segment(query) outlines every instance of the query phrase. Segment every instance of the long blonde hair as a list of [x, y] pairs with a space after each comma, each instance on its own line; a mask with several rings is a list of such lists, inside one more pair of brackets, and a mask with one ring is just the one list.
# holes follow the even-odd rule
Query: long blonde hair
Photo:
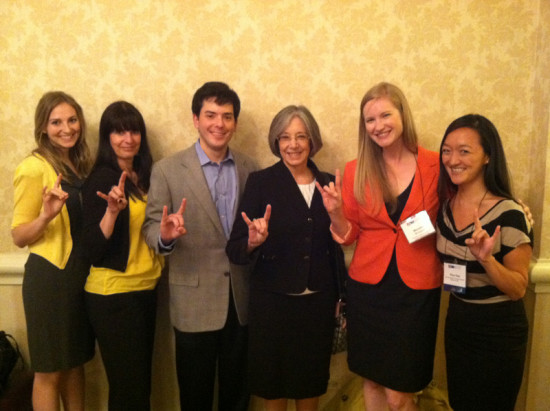
[[403, 126], [402, 138], [405, 147], [415, 154], [418, 150], [417, 135], [412, 115], [406, 98], [401, 90], [393, 84], [382, 82], [377, 84], [367, 91], [362, 100], [360, 106], [359, 133], [357, 164], [354, 182], [354, 195], [357, 201], [362, 205], [366, 204], [365, 190], [368, 185], [373, 201], [371, 205], [374, 211], [378, 212], [383, 203], [389, 203], [392, 209], [396, 206], [396, 197], [392, 191], [382, 153], [382, 148], [369, 137], [366, 129], [363, 110], [367, 102], [380, 98], [388, 98], [400, 113]]
[[35, 127], [34, 132], [37, 148], [33, 150], [33, 154], [39, 154], [49, 162], [57, 173], [62, 173], [64, 179], [70, 182], [72, 173], [62, 159], [59, 152], [51, 142], [45, 130], [51, 113], [55, 107], [65, 102], [75, 109], [80, 125], [80, 135], [74, 147], [69, 150], [69, 159], [76, 170], [78, 178], [83, 178], [87, 176], [91, 167], [92, 160], [88, 146], [86, 142], [86, 124], [82, 109], [73, 97], [61, 91], [51, 91], [44, 94], [38, 103], [35, 113]]

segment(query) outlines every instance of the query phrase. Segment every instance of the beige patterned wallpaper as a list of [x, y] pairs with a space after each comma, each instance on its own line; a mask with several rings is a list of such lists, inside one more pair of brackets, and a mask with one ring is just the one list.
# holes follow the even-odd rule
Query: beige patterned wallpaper
[[[268, 149], [266, 137], [271, 118], [283, 106], [294, 103], [307, 104], [319, 122], [326, 145], [316, 158], [322, 169], [332, 170], [355, 157], [359, 102], [366, 89], [383, 79], [398, 84], [408, 96], [424, 146], [436, 150], [445, 127], [457, 116], [471, 112], [482, 113], [494, 121], [503, 137], [517, 193], [531, 204], [538, 221], [550, 219], [542, 209], [550, 200], [539, 188], [545, 184], [548, 141], [549, 73], [548, 28], [541, 23], [550, 20], [548, 0], [421, 0], [341, 0], [272, 1], [236, 0], [232, 2], [215, 0], [97, 1], [0, 0], [0, 175], [0, 195], [4, 200], [0, 205], [0, 252], [14, 250], [9, 235], [12, 201], [11, 180], [15, 166], [33, 147], [33, 114], [38, 99], [46, 90], [61, 89], [75, 96], [85, 110], [91, 147], [95, 147], [99, 118], [107, 103], [124, 98], [139, 107], [145, 117], [156, 159], [186, 147], [196, 139], [190, 112], [190, 100], [194, 91], [207, 80], [226, 80], [240, 95], [243, 107], [234, 146], [258, 158], [264, 167], [276, 161]], [[550, 256], [550, 234], [542, 232], [542, 255]]]

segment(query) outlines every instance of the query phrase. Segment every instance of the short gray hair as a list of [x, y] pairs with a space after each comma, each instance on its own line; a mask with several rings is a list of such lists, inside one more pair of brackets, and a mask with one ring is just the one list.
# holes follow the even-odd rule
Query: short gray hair
[[303, 121], [310, 141], [310, 150], [309, 157], [313, 157], [322, 147], [323, 144], [318, 124], [309, 110], [304, 106], [289, 105], [277, 113], [273, 119], [269, 130], [268, 141], [270, 148], [274, 155], [280, 158], [281, 157], [278, 143], [278, 137], [289, 125], [293, 118], [297, 117]]

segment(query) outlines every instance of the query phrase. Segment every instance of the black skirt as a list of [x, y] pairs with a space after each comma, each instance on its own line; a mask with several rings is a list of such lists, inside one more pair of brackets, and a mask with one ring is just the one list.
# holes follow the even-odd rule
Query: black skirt
[[447, 315], [445, 331], [445, 348], [446, 352], [448, 388], [450, 404], [454, 410], [486, 410], [513, 411], [522, 380], [527, 346], [528, 324], [522, 300], [487, 304], [467, 303], [451, 295]]
[[249, 320], [249, 351], [248, 370], [251, 394], [267, 399], [283, 398], [300, 399], [320, 396], [327, 391], [333, 332], [336, 296], [326, 292], [319, 292], [307, 295], [291, 296], [252, 288], [250, 297]]
[[83, 364], [91, 359], [94, 354], [95, 341], [93, 332], [87, 316], [84, 297], [84, 286], [88, 272], [88, 265], [72, 254], [65, 268], [61, 270], [42, 257], [31, 253], [25, 265], [25, 272], [23, 282], [23, 300], [27, 325], [27, 331], [32, 370], [39, 372], [52, 372], [70, 369]]
[[348, 278], [347, 324], [348, 328], [348, 363], [350, 370], [365, 378], [396, 391], [413, 393], [421, 390], [427, 386], [432, 379], [440, 300], [440, 288], [425, 290], [412, 290], [404, 284], [398, 273], [394, 252], [388, 271], [380, 283], [373, 285], [361, 283]]

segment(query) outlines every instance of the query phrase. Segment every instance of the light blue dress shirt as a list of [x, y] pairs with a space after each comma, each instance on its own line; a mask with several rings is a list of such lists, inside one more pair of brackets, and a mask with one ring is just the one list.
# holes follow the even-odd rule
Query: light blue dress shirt
[[237, 184], [236, 169], [234, 159], [230, 150], [228, 149], [226, 157], [220, 163], [212, 162], [208, 157], [200, 145], [199, 139], [195, 144], [195, 148], [213, 200], [215, 204], [226, 238], [229, 239], [234, 220], [234, 216], [237, 196]]

